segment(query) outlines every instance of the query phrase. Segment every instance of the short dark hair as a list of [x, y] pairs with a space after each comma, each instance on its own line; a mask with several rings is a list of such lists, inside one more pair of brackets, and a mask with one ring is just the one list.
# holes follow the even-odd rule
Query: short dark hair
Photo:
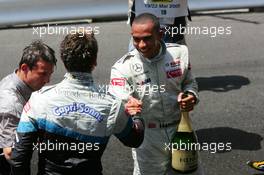
[[37, 41], [34, 41], [29, 45], [24, 48], [23, 51], [22, 57], [19, 63], [19, 68], [22, 64], [26, 63], [31, 71], [33, 67], [34, 67], [39, 60], [41, 60], [45, 61], [54, 65], [56, 65], [57, 59], [56, 59], [54, 50], [40, 40], [35, 40]]
[[68, 72], [91, 72], [93, 67], [96, 60], [98, 49], [97, 41], [95, 38], [93, 33], [77, 32], [78, 33], [70, 34], [66, 35], [60, 46], [61, 58]]
[[135, 24], [142, 24], [148, 22], [146, 21], [150, 21], [153, 22], [154, 26], [154, 30], [157, 32], [161, 31], [160, 30], [160, 24], [159, 20], [155, 15], [148, 13], [143, 13], [135, 17], [134, 21], [133, 21], [132, 25]]

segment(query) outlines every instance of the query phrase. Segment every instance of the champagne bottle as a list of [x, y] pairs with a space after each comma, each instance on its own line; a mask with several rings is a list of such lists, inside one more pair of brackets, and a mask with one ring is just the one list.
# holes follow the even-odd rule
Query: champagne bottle
[[181, 119], [177, 129], [173, 137], [172, 138], [172, 166], [175, 171], [178, 171], [182, 173], [188, 173], [194, 171], [198, 168], [198, 154], [196, 148], [197, 143], [197, 139], [195, 134], [192, 128], [191, 123], [188, 112], [181, 110]]

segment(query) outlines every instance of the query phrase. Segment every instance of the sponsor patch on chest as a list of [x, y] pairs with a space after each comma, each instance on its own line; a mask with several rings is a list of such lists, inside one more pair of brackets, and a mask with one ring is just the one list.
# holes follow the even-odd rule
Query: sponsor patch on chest
[[111, 84], [114, 86], [125, 86], [126, 82], [126, 79], [124, 78], [112, 78], [111, 80]]
[[178, 77], [182, 75], [181, 64], [181, 62], [179, 58], [174, 59], [176, 60], [172, 60], [169, 62], [165, 63], [166, 77], [169, 78], [174, 78]]
[[179, 67], [179, 69], [177, 69], [166, 71], [166, 75], [168, 79], [170, 78], [174, 78], [178, 77], [182, 75], [182, 71]]
[[165, 66], [167, 69], [170, 68], [179, 68], [181, 64], [181, 63], [180, 59], [175, 59], [177, 60], [173, 60], [171, 61], [166, 63]]

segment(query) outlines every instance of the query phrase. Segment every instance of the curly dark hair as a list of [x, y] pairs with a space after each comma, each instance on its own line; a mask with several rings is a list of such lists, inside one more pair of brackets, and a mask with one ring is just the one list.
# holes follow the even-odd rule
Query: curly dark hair
[[89, 33], [78, 32], [74, 34], [68, 34], [64, 39], [61, 44], [60, 48], [61, 58], [68, 72], [91, 72], [93, 68], [96, 63], [97, 54], [98, 50], [97, 40], [95, 38], [93, 33], [87, 34]]
[[35, 40], [37, 41], [34, 41], [29, 45], [24, 48], [23, 51], [22, 57], [19, 63], [19, 68], [22, 64], [26, 63], [31, 71], [33, 67], [34, 67], [39, 60], [43, 60], [54, 65], [56, 65], [57, 59], [56, 59], [54, 50], [40, 40]]

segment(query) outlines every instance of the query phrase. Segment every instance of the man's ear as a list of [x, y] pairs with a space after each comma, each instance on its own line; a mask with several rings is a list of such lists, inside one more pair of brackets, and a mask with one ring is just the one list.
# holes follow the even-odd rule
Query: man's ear
[[20, 70], [24, 72], [25, 73], [26, 73], [30, 70], [28, 65], [24, 63], [20, 66]]

